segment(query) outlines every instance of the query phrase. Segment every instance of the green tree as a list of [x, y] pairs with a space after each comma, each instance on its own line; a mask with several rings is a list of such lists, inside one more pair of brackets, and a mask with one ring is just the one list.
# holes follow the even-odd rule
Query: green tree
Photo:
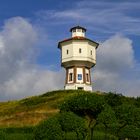
[[101, 95], [94, 94], [90, 93], [85, 93], [87, 94], [79, 94], [75, 96], [73, 96], [70, 98], [66, 100], [65, 101], [60, 107], [60, 110], [63, 111], [71, 111], [80, 116], [85, 117], [88, 122], [88, 126], [89, 138], [92, 140], [93, 138], [93, 131], [95, 127], [97, 124], [97, 118], [99, 114], [100, 114], [104, 107], [105, 103], [103, 96]]
[[47, 120], [40, 123], [37, 127], [35, 131], [35, 140], [60, 140], [67, 139], [66, 135], [68, 132], [72, 132], [76, 134], [78, 139], [80, 140], [85, 139], [85, 135], [86, 127], [85, 120], [82, 118], [71, 112], [62, 112], [51, 118]]
[[0, 140], [6, 140], [6, 135], [5, 131], [1, 130], [0, 131]]
[[105, 94], [105, 99], [106, 103], [112, 107], [114, 107], [119, 106], [123, 104], [123, 98], [125, 97], [121, 95], [123, 94], [118, 94], [110, 92]]
[[137, 127], [133, 125], [128, 125], [121, 129], [120, 133], [119, 131], [119, 137], [122, 139], [128, 138], [132, 140], [139, 140], [140, 138], [140, 128]]
[[35, 140], [63, 140], [64, 133], [63, 132], [61, 128], [61, 125], [60, 125], [57, 117], [55, 116], [56, 117], [49, 118], [49, 119], [42, 122], [36, 127], [35, 132]]
[[77, 137], [77, 139], [81, 140], [84, 139], [85, 139], [86, 125], [85, 120], [82, 118], [78, 116], [72, 112], [63, 112], [59, 114], [58, 119], [62, 129], [65, 133], [70, 132], [76, 133]]
[[135, 100], [135, 105], [140, 108], [140, 97], [137, 97]]
[[103, 111], [99, 114], [97, 120], [99, 121], [97, 122], [103, 124], [105, 128], [106, 134], [109, 132], [111, 132], [114, 128], [115, 124], [116, 126], [117, 121], [116, 116], [114, 110], [110, 107], [112, 106], [106, 105]]
[[122, 105], [117, 107], [115, 110], [117, 121], [116, 129], [116, 133], [119, 137], [119, 134], [123, 128], [124, 128], [129, 125], [130, 126], [134, 126], [135, 128], [135, 126], [139, 127], [140, 123], [140, 109], [136, 108], [135, 106], [130, 104], [131, 105], [126, 104], [122, 104]]

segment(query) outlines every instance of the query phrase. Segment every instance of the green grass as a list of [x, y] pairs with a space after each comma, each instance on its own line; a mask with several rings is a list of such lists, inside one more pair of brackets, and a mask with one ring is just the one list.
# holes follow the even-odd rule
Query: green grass
[[[34, 139], [34, 135], [33, 130], [32, 128], [28, 128], [24, 127], [25, 128], [10, 128], [9, 130], [9, 128], [4, 131], [5, 135], [4, 133], [5, 138], [4, 136], [5, 139], [2, 139], [2, 137], [0, 137], [1, 140], [32, 140]], [[118, 140], [118, 138], [110, 134], [106, 134], [102, 132], [98, 131], [95, 131], [94, 134], [94, 140]], [[75, 132], [69, 132], [65, 134], [65, 140], [77, 140], [77, 137]], [[88, 140], [88, 138], [86, 139]]]
[[[66, 99], [76, 94], [88, 93], [90, 93], [85, 91], [71, 90], [58, 90], [60, 91], [56, 91], [48, 92], [38, 96], [34, 96], [30, 97], [20, 100], [15, 101], [1, 102], [0, 105], [0, 131], [4, 134], [5, 138], [4, 140], [33, 140], [34, 134], [34, 129], [37, 124], [41, 121], [53, 116], [54, 115], [59, 112], [58, 106]], [[94, 136], [94, 140], [101, 140], [105, 139], [112, 140], [118, 140], [117, 138], [109, 134], [105, 134], [102, 130], [100, 132], [100, 127], [95, 131]], [[66, 134], [66, 140], [72, 140], [76, 139], [76, 133], [72, 132], [70, 132]], [[0, 140], [2, 140], [1, 137]]]
[[14, 134], [10, 134], [6, 135], [6, 140], [32, 140], [33, 138], [33, 134], [32, 133], [28, 134], [24, 133], [12, 133]]
[[27, 98], [21, 100], [4, 102], [0, 102], [0, 127], [15, 127], [13, 126], [19, 127], [35, 125], [39, 123], [39, 122], [52, 116], [59, 112], [58, 107], [59, 104], [66, 98], [75, 94], [78, 94], [86, 91], [68, 90], [58, 90], [60, 91], [56, 91], [48, 92], [38, 96], [34, 96]]
[[118, 138], [110, 134], [107, 134], [103, 132], [97, 131], [95, 131], [94, 134], [94, 140], [118, 140]]

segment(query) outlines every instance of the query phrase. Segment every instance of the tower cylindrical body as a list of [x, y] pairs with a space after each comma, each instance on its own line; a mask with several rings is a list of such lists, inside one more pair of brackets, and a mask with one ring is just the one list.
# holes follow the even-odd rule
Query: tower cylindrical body
[[72, 36], [71, 38], [59, 42], [58, 47], [59, 48], [61, 49], [61, 66], [63, 66], [66, 70], [66, 76], [65, 85], [65, 89], [81, 89], [89, 91], [92, 91], [91, 74], [91, 69], [96, 63], [96, 50], [99, 44], [87, 38], [85, 38], [85, 34], [86, 30], [85, 28], [78, 26], [71, 28]]

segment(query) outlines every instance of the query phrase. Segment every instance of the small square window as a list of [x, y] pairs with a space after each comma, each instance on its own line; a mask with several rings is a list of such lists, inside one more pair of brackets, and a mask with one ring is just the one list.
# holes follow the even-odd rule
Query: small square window
[[82, 74], [78, 74], [78, 80], [82, 80]]

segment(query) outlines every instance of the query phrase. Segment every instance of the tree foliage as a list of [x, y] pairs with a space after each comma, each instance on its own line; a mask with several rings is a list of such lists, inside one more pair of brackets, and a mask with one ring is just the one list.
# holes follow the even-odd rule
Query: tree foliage
[[81, 140], [85, 138], [86, 126], [85, 120], [82, 118], [78, 116], [72, 112], [62, 112], [58, 117], [58, 119], [62, 129], [65, 133], [70, 132], [75, 132], [77, 136], [78, 137], [76, 138]]
[[77, 139], [81, 140], [85, 138], [85, 133], [86, 127], [84, 119], [71, 112], [63, 112], [43, 122], [38, 126], [37, 127], [35, 131], [35, 140], [61, 140], [65, 139], [66, 133], [71, 132], [75, 133], [77, 137]]
[[105, 105], [105, 102], [103, 96], [95, 94], [87, 93], [89, 94], [79, 94], [70, 98], [63, 103], [60, 107], [60, 110], [63, 111], [71, 111], [78, 115], [86, 118], [88, 123], [89, 136], [91, 140], [93, 139], [93, 131], [97, 123], [97, 118], [99, 114], [100, 114], [103, 109]]
[[[111, 93], [100, 95], [87, 93], [85, 94], [79, 94], [68, 99], [60, 106], [60, 110], [63, 111], [71, 111], [80, 116], [86, 118], [88, 126], [88, 130], [89, 139], [93, 139], [93, 133], [96, 126], [99, 123], [104, 125], [106, 133], [111, 133], [118, 136], [119, 138], [122, 131], [123, 130], [128, 130], [127, 127], [130, 126], [136, 128], [135, 130], [139, 131], [140, 125], [140, 109], [138, 104], [139, 102], [139, 98], [136, 99], [122, 96], [122, 94]], [[137, 100], [137, 104], [135, 107], [135, 100]], [[124, 135], [128, 138], [129, 138], [129, 134], [128, 136]]]
[[105, 99], [106, 103], [112, 107], [121, 106], [119, 105], [123, 104], [123, 100], [124, 96], [121, 95], [123, 94], [118, 94], [110, 92], [106, 94], [105, 95]]
[[6, 140], [6, 133], [2, 130], [0, 130], [0, 140]]
[[35, 140], [61, 140], [63, 139], [63, 135], [64, 135], [58, 120], [57, 117], [53, 117], [49, 119], [42, 122], [36, 127], [35, 132]]
[[116, 117], [115, 112], [111, 107], [112, 106], [106, 105], [103, 111], [99, 114], [97, 119], [98, 121], [98, 123], [102, 123], [105, 127], [106, 131], [108, 129], [112, 129], [117, 122], [117, 121]]

